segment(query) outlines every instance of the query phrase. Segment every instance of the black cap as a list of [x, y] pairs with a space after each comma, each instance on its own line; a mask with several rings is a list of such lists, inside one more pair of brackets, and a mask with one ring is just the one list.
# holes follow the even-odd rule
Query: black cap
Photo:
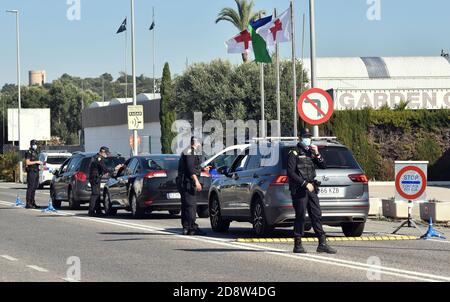
[[199, 139], [197, 137], [193, 136], [191, 138], [191, 145], [194, 145], [195, 143], [199, 143]]
[[102, 152], [106, 152], [108, 155], [110, 152], [110, 151], [108, 147], [103, 146], [103, 147], [100, 148], [100, 154]]
[[38, 144], [37, 140], [34, 139], [30, 141], [30, 146], [37, 145]]
[[305, 128], [301, 130], [300, 135], [301, 138], [311, 138], [313, 136], [310, 131], [309, 128]]

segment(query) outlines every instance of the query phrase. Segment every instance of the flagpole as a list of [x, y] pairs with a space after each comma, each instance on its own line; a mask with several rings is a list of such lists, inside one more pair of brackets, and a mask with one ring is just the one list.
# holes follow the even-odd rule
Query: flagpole
[[127, 101], [128, 97], [128, 82], [127, 65], [128, 47], [128, 37], [127, 30], [125, 30], [125, 98]]
[[[276, 78], [277, 82], [276, 87], [276, 91], [277, 111], [278, 131], [278, 136], [281, 137], [281, 114], [280, 93], [280, 65], [279, 48], [279, 44], [276, 40], [275, 42], [276, 62]], [[276, 20], [277, 16], [277, 11], [275, 7], [274, 12], [274, 17]]]
[[[154, 27], [153, 30], [153, 97], [156, 98], [156, 89], [155, 72], [155, 58], [156, 54], [155, 39], [155, 33], [156, 27]], [[155, 24], [155, 10], [153, 6], [153, 24]]]
[[[135, 15], [134, 0], [130, 0], [131, 2], [131, 33], [132, 37], [131, 41], [132, 63], [132, 67], [133, 89], [133, 105], [137, 105], [137, 97], [136, 76], [136, 72], [135, 51]], [[138, 134], [137, 130], [133, 130], [133, 153], [136, 157], [138, 154]]]
[[294, 120], [293, 118], [294, 123], [293, 127], [294, 131], [294, 137], [298, 137], [297, 118], [298, 113], [297, 112], [297, 89], [296, 68], [296, 59], [295, 38], [295, 32], [294, 11], [294, 4], [292, 0], [290, 1], [291, 15], [291, 23], [292, 31], [291, 35], [292, 45], [292, 55], [293, 83], [293, 103], [294, 111], [293, 109], [294, 116]]
[[302, 44], [301, 49], [302, 57], [301, 59], [302, 69], [300, 77], [300, 89], [302, 93], [303, 91], [304, 74], [303, 70], [304, 66], [304, 47], [305, 29], [305, 14], [303, 14], [303, 21], [302, 38]]
[[265, 138], [266, 137], [265, 116], [265, 102], [264, 75], [264, 63], [260, 63], [260, 67], [261, 89], [261, 127], [261, 137]]
[[[317, 83], [316, 78], [316, 53], [315, 32], [315, 11], [314, 0], [310, 0], [310, 47], [311, 51], [310, 55], [311, 59], [311, 88], [315, 88]], [[313, 136], [318, 138], [319, 134], [319, 127], [314, 125], [313, 130]]]

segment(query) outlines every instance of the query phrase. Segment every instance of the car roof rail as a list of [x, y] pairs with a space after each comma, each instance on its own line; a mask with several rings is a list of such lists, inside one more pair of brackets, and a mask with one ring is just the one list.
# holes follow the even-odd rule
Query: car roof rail
[[269, 140], [271, 141], [275, 140], [286, 141], [298, 140], [298, 138], [296, 137], [264, 137], [266, 138], [255, 137], [250, 140], [257, 141]]
[[56, 153], [71, 153], [66, 150], [42, 150], [41, 153], [55, 154]]
[[315, 141], [325, 141], [335, 143], [339, 143], [340, 145], [340, 142], [337, 137], [333, 137], [329, 136], [331, 137], [312, 137], [312, 140]]

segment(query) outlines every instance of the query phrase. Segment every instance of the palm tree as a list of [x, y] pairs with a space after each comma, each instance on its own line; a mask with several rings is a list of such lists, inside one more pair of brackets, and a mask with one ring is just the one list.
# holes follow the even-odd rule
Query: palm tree
[[[263, 10], [255, 12], [253, 12], [254, 5], [254, 1], [242, 0], [235, 0], [237, 6], [237, 10], [227, 7], [222, 9], [219, 14], [215, 22], [216, 24], [221, 21], [227, 21], [231, 23], [241, 32], [247, 29], [249, 23], [265, 13]], [[242, 56], [243, 62], [248, 62], [248, 54], [243, 52]]]

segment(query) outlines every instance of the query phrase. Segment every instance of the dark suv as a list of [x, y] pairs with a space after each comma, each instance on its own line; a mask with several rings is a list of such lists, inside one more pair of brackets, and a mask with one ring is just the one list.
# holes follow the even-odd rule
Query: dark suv
[[[50, 189], [50, 194], [54, 208], [59, 208], [62, 202], [68, 201], [70, 209], [78, 209], [81, 204], [89, 203], [91, 192], [91, 188], [89, 182], [89, 170], [91, 162], [96, 153], [74, 153], [71, 157], [62, 164], [59, 170], [54, 171], [54, 176], [51, 182]], [[108, 168], [113, 169], [119, 164], [123, 164], [125, 162], [124, 158], [118, 155], [113, 155], [105, 159], [105, 162]], [[101, 186], [102, 188], [111, 175], [104, 175]]]
[[[211, 229], [220, 232], [228, 231], [231, 221], [251, 222], [255, 233], [261, 236], [266, 234], [278, 226], [283, 227], [292, 226], [295, 218], [295, 214], [289, 189], [287, 173], [287, 158], [290, 151], [296, 147], [296, 141], [272, 143], [272, 147], [279, 151], [277, 160], [269, 165], [263, 164], [269, 160], [259, 152], [249, 152], [249, 148], [239, 155], [230, 167], [221, 168], [222, 175], [213, 181], [209, 194]], [[318, 146], [327, 166], [324, 170], [318, 169], [316, 179], [322, 183], [319, 195], [323, 216], [323, 223], [332, 226], [341, 226], [345, 236], [362, 236], [369, 209], [368, 180], [363, 171], [349, 150], [337, 141], [333, 139], [314, 140], [314, 144]]]

